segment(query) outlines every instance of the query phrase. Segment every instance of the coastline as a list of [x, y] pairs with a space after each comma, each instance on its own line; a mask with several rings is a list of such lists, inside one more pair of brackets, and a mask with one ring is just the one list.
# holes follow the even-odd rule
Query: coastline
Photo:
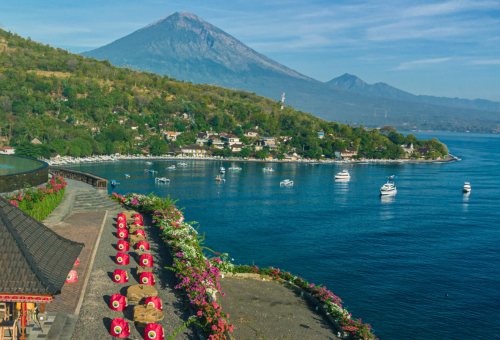
[[98, 157], [91, 160], [84, 160], [68, 158], [60, 158], [63, 162], [51, 159], [46, 162], [53, 166], [68, 166], [80, 164], [102, 163], [120, 161], [152, 161], [159, 160], [176, 161], [181, 160], [214, 161], [239, 162], [252, 163], [282, 163], [291, 164], [291, 163], [312, 165], [317, 164], [337, 165], [344, 164], [358, 164], [362, 165], [373, 164], [398, 164], [441, 163], [447, 163], [461, 160], [456, 157], [448, 155], [445, 158], [437, 160], [414, 159], [399, 159], [395, 160], [387, 159], [368, 159], [344, 161], [312, 160], [285, 160], [269, 159], [265, 160], [255, 159], [224, 158], [206, 157], [182, 156], [142, 156], [138, 157], [124, 156], [101, 158]]

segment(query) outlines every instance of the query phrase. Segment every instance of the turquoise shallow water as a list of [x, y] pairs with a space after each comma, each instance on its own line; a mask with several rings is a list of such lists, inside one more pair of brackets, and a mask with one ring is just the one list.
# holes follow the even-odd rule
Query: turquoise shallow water
[[[500, 298], [500, 173], [498, 155], [500, 148], [500, 136], [444, 133], [418, 133], [418, 137], [437, 137], [449, 146], [450, 152], [464, 161], [444, 164], [368, 165], [326, 165], [272, 164], [276, 172], [262, 173], [263, 164], [236, 163], [244, 170], [237, 172], [226, 172], [226, 184], [218, 184], [214, 180], [220, 166], [231, 167], [231, 162], [185, 161], [189, 166], [171, 172], [164, 168], [177, 162], [156, 161], [153, 166], [138, 162], [81, 165], [76, 167], [120, 182], [116, 192], [154, 193], [180, 199], [177, 205], [185, 207], [186, 219], [200, 222], [199, 232], [206, 232], [206, 246], [224, 252], [229, 252], [235, 263], [279, 267], [317, 284], [323, 284], [344, 300], [344, 304], [354, 315], [373, 325], [374, 332], [382, 339], [498, 339], [500, 332], [499, 310]], [[397, 196], [381, 200], [377, 192], [388, 174], [396, 174]], [[153, 168], [172, 181], [168, 186], [155, 184], [152, 175], [143, 173], [143, 168]], [[349, 183], [333, 182], [333, 174], [347, 168], [352, 176]], [[471, 181], [472, 193], [466, 197], [461, 191], [464, 181]], [[289, 188], [279, 187], [279, 181], [287, 178], [292, 179], [296, 186]], [[131, 178], [125, 178], [124, 173], [132, 174]]]

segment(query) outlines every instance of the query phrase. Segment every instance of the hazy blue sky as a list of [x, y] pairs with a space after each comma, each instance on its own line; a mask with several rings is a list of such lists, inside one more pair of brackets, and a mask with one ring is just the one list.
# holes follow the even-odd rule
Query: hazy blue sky
[[55, 46], [68, 48], [73, 52], [82, 52], [107, 44], [173, 12], [186, 11], [193, 13], [230, 34], [249, 46], [281, 63], [315, 79], [326, 81], [345, 73], [354, 74], [369, 83], [384, 82], [415, 94], [423, 94], [474, 99], [482, 98], [500, 101], [500, 1], [364, 1], [276, 0], [230, 1], [104, 0], [65, 1], [59, 0], [1, 0], [0, 22], [4, 29], [9, 29], [23, 36]]

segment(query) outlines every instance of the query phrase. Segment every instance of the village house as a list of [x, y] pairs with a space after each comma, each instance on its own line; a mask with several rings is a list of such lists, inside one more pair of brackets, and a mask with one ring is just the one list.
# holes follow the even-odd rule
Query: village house
[[334, 152], [336, 158], [347, 159], [354, 157], [352, 156], [357, 156], [358, 153], [357, 153], [356, 149], [350, 147], [346, 149], [335, 149]]
[[185, 154], [197, 156], [204, 156], [206, 155], [206, 151], [203, 147], [196, 145], [187, 145], [189, 146], [185, 146], [181, 147], [182, 153]]
[[132, 123], [129, 124], [132, 130], [137, 130], [138, 128], [138, 126], [134, 123], [130, 122]]
[[35, 138], [31, 140], [31, 143], [38, 145], [40, 145], [43, 143], [39, 141], [38, 138]]
[[120, 150], [119, 149], [115, 149], [114, 152], [115, 155], [118, 156], [120, 155]]
[[212, 139], [212, 136], [209, 140], [209, 146], [214, 147], [218, 149], [224, 149], [225, 145], [225, 143], [218, 139]]
[[134, 134], [133, 137], [133, 139], [137, 141], [141, 141], [143, 139], [141, 135], [137, 134]]
[[124, 109], [119, 107], [117, 107], [113, 109], [112, 112], [113, 113], [115, 114], [120, 113], [126, 113], [128, 112]]
[[323, 139], [325, 135], [324, 131], [319, 131], [318, 133], [317, 131], [318, 137], [318, 138]]
[[167, 153], [173, 155], [176, 154], [181, 154], [182, 152], [182, 150], [173, 144], [169, 144], [168, 146], [169, 148], [169, 152]]
[[405, 152], [407, 157], [413, 153], [414, 151], [414, 147], [412, 142], [410, 145], [411, 146], [405, 145], [401, 145], [402, 148]]
[[56, 99], [54, 100], [58, 101], [62, 101], [67, 102], [68, 100], [65, 96], [61, 95], [58, 96], [54, 98]]
[[233, 153], [236, 152], [240, 152], [244, 146], [243, 144], [234, 144], [229, 147]]
[[263, 149], [262, 143], [260, 141], [256, 141], [254, 145], [255, 145], [255, 151], [258, 151]]
[[249, 129], [244, 132], [244, 136], [248, 137], [249, 138], [254, 138], [258, 137], [258, 131], [253, 129]]
[[161, 122], [159, 123], [158, 124], [158, 128], [159, 130], [163, 130], [167, 128], [168, 127], [167, 123]]
[[170, 131], [165, 134], [165, 137], [168, 142], [169, 141], [175, 141], [177, 138], [177, 134], [175, 132], [171, 131]]
[[418, 153], [422, 154], [420, 155], [425, 155], [432, 150], [426, 145], [422, 147], [421, 146], [418, 150]]
[[295, 153], [283, 153], [283, 157], [284, 156], [286, 161], [293, 161], [297, 160], [298, 155]]
[[201, 132], [197, 133], [197, 138], [200, 139], [207, 139], [209, 137], [207, 133], [205, 132]]
[[239, 144], [240, 142], [239, 137], [233, 134], [228, 134], [220, 138], [222, 139], [220, 140], [224, 141], [226, 147], [229, 147], [235, 144]]
[[202, 146], [208, 143], [208, 140], [206, 139], [197, 139], [195, 143], [197, 145]]
[[276, 143], [276, 139], [273, 137], [263, 137], [262, 136], [261, 141], [262, 146], [275, 145]]
[[56, 153], [51, 153], [51, 154], [50, 158], [52, 159], [56, 159], [61, 157], [60, 154]]
[[10, 155], [8, 154], [13, 154], [15, 153], [15, 149], [9, 146], [5, 146], [0, 148], [0, 154], [5, 154]]
[[118, 118], [117, 120], [120, 125], [123, 125], [124, 124], [126, 120], [123, 118]]

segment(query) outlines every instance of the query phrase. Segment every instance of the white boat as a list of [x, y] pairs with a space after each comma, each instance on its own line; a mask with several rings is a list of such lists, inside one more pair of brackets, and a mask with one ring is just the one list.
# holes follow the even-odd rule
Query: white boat
[[130, 178], [130, 175], [129, 174], [125, 174], [126, 179], [127, 178]]
[[387, 183], [382, 186], [380, 190], [380, 194], [383, 195], [394, 195], [398, 192], [394, 183], [387, 182]]
[[173, 165], [171, 166], [166, 168], [170, 170], [175, 170], [176, 169], [175, 165]]
[[185, 167], [188, 165], [185, 163], [178, 163], [177, 166], [180, 167]]
[[170, 181], [171, 180], [164, 177], [156, 177], [155, 180], [155, 182], [165, 183], [169, 183]]
[[225, 182], [226, 180], [220, 177], [222, 176], [218, 175], [217, 175], [215, 179], [216, 181], [221, 182]]
[[336, 174], [334, 178], [336, 180], [346, 180], [350, 179], [350, 175], [347, 170], [343, 170], [343, 171]]
[[464, 186], [463, 187], [463, 192], [466, 193], [470, 193], [471, 191], [471, 186], [469, 182], [465, 182]]
[[236, 167], [230, 167], [229, 170], [237, 171], [238, 170], [242, 170], [242, 168]]
[[151, 162], [145, 162], [145, 164], [150, 165], [154, 164]]
[[267, 167], [262, 169], [264, 170], [262, 171], [266, 171], [271, 172], [275, 170], [272, 168]]
[[225, 173], [225, 168], [224, 167], [220, 167], [220, 173], [223, 173], [221, 174]]
[[286, 179], [280, 182], [280, 186], [293, 186], [293, 181], [289, 180], [290, 179]]

